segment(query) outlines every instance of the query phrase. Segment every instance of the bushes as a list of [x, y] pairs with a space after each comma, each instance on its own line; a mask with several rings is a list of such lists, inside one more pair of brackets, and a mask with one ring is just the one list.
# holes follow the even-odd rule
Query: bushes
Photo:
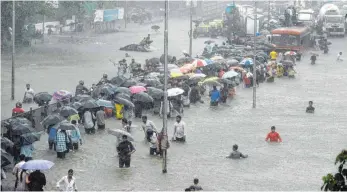
[[347, 150], [342, 150], [342, 152], [336, 157], [335, 164], [340, 164], [338, 168], [338, 173], [337, 173], [333, 176], [334, 175], [330, 173], [323, 177], [323, 185], [321, 188], [321, 190], [328, 191], [347, 191], [347, 184], [346, 186], [347, 178], [347, 168], [344, 168], [344, 164], [346, 163], [347, 159]]

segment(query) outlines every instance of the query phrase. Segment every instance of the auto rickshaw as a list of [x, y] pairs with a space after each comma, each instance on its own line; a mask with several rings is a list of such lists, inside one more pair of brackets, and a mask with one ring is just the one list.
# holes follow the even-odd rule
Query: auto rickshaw
[[202, 36], [206, 37], [209, 36], [209, 25], [207, 25], [203, 23], [202, 23], [197, 27], [196, 27], [194, 31], [193, 36], [195, 38]]

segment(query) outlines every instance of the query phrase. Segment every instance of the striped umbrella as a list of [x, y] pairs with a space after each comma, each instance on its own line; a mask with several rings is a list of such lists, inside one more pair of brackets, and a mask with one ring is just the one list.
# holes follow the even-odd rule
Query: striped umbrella
[[203, 67], [207, 65], [207, 62], [205, 60], [197, 59], [193, 61], [192, 64], [195, 68], [199, 67]]

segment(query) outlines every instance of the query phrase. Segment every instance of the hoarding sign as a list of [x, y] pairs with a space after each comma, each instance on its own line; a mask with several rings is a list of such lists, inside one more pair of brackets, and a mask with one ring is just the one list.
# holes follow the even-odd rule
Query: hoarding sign
[[104, 10], [103, 17], [103, 21], [108, 22], [113, 21], [118, 19], [118, 9], [111, 9], [107, 10]]

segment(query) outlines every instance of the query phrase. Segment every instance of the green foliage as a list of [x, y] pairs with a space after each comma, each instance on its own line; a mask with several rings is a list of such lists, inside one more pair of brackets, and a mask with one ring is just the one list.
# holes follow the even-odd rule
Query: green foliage
[[334, 175], [330, 173], [325, 176], [324, 175], [322, 179], [323, 181], [323, 185], [321, 188], [321, 190], [328, 191], [336, 191], [340, 190], [341, 186], [341, 178], [338, 176], [341, 175], [343, 181], [344, 179], [341, 173], [343, 172], [343, 166], [345, 163], [347, 159], [347, 150], [342, 150], [342, 152], [341, 153], [337, 155], [336, 159], [335, 164], [340, 163], [339, 168], [339, 173], [335, 174], [335, 177]]
[[347, 150], [342, 150], [342, 152], [337, 156], [335, 161], [335, 165], [338, 163], [344, 164], [347, 160]]

